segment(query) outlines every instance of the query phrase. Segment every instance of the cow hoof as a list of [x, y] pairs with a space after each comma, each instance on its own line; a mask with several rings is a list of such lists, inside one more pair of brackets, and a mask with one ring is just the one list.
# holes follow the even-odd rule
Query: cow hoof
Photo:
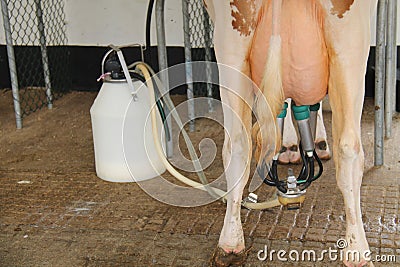
[[290, 152], [286, 146], [282, 146], [278, 159], [278, 163], [284, 165], [289, 164], [290, 162]]
[[301, 158], [299, 150], [297, 145], [289, 145], [287, 146], [282, 146], [278, 160], [279, 164], [285, 165], [288, 164], [300, 164], [301, 162]]
[[217, 246], [212, 257], [212, 261], [211, 266], [216, 267], [226, 267], [230, 266], [235, 267], [244, 266], [244, 264], [247, 258], [248, 250], [244, 250], [238, 253], [230, 252], [228, 253], [218, 246]]
[[300, 164], [301, 162], [301, 158], [298, 145], [291, 145], [293, 146], [289, 147], [290, 155], [290, 163], [293, 164]]
[[328, 160], [331, 158], [331, 154], [327, 143], [325, 140], [318, 140], [320, 141], [316, 141], [315, 145], [315, 149], [318, 156], [321, 160]]

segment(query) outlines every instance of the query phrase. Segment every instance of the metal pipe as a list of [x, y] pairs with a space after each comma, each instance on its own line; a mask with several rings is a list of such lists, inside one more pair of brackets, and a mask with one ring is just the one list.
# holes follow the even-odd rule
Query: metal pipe
[[213, 102], [212, 97], [213, 99], [213, 92], [212, 83], [210, 82], [212, 74], [210, 63], [212, 59], [211, 56], [211, 39], [209, 35], [210, 30], [211, 26], [210, 26], [208, 13], [204, 5], [202, 5], [203, 15], [204, 34], [205, 54], [206, 68], [207, 90], [208, 103], [209, 111], [210, 113], [214, 111]]
[[[158, 46], [157, 44], [158, 54], [159, 66], [159, 70], [161, 74], [161, 80], [166, 88], [165, 92], [169, 93], [169, 81], [168, 72], [166, 71], [168, 67], [167, 56], [165, 29], [164, 12], [165, 0], [156, 0], [156, 24], [157, 40]], [[171, 158], [173, 155], [173, 141], [172, 143], [173, 138], [172, 138], [166, 142], [166, 153], [168, 158]], [[167, 115], [169, 115], [168, 109], [166, 112], [167, 118], [166, 122], [168, 126], [170, 133], [171, 138], [172, 136], [172, 130], [171, 117]]]
[[297, 123], [300, 135], [300, 140], [303, 148], [305, 152], [311, 152], [314, 150], [315, 146], [310, 123], [310, 119], [308, 117], [307, 119], [301, 120], [297, 120]]
[[183, 21], [184, 35], [184, 41], [185, 63], [186, 80], [187, 88], [188, 107], [189, 125], [189, 132], [195, 132], [195, 119], [194, 121], [195, 114], [195, 110], [193, 98], [194, 98], [193, 78], [192, 61], [191, 51], [190, 32], [190, 27], [189, 22], [190, 18], [188, 4], [188, 0], [182, 0]]
[[392, 13], [391, 18], [392, 21], [391, 30], [388, 34], [390, 35], [391, 40], [393, 49], [392, 51], [393, 55], [392, 66], [393, 71], [392, 80], [393, 87], [392, 94], [392, 110], [395, 111], [396, 109], [396, 92], [397, 70], [397, 25], [398, 21], [397, 16], [397, 9], [398, 7], [397, 0], [390, 0], [389, 9], [390, 7], [390, 12]]
[[277, 124], [280, 132], [280, 137], [283, 143], [283, 137], [284, 127], [285, 117], [281, 118], [282, 117], [279, 117], [275, 120], [277, 120]]
[[375, 107], [374, 144], [375, 151], [374, 152], [374, 166], [382, 166], [384, 162], [384, 157], [383, 153], [384, 145], [384, 132], [383, 128], [384, 120], [384, 90], [385, 82], [384, 78], [385, 74], [385, 42], [386, 24], [387, 4], [387, 0], [378, 0], [378, 8], [376, 34], [376, 51], [375, 84]]
[[394, 18], [397, 14], [397, 10], [393, 10], [393, 3], [398, 0], [389, 0], [387, 10], [387, 31], [386, 36], [387, 41], [386, 46], [386, 55], [385, 59], [386, 63], [385, 88], [385, 134], [386, 138], [390, 138], [392, 135], [393, 106], [393, 93], [396, 89], [396, 64], [395, 60], [396, 48], [396, 34], [393, 32], [394, 28]]
[[48, 108], [51, 109], [52, 107], [53, 98], [52, 93], [52, 89], [50, 77], [50, 72], [48, 60], [48, 56], [46, 42], [46, 38], [43, 20], [43, 14], [41, 6], [41, 0], [35, 0], [36, 10], [36, 14], [38, 22], [38, 27], [40, 38], [40, 43], [41, 53], [43, 68], [43, 72], [45, 83], [47, 100], [48, 104]]
[[10, 23], [9, 14], [8, 8], [6, 0], [1, 0], [1, 5], [2, 11], [3, 21], [6, 39], [7, 53], [10, 73], [11, 83], [13, 98], [15, 115], [16, 121], [16, 125], [17, 129], [22, 129], [22, 118], [20, 104], [19, 92], [18, 79], [16, 63], [13, 45], [12, 39], [12, 35]]
[[311, 127], [313, 140], [316, 141], [316, 132], [318, 116], [318, 112], [321, 107], [321, 103], [316, 103], [318, 104], [311, 105], [310, 108], [310, 125]]
[[316, 131], [317, 125], [318, 111], [310, 111], [310, 124], [312, 135], [312, 137], [315, 143], [316, 140]]

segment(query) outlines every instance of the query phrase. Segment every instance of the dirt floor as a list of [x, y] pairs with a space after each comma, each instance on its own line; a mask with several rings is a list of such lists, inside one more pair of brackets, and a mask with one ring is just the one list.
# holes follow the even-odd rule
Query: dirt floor
[[[223, 221], [225, 206], [219, 202], [192, 208], [175, 207], [158, 201], [147, 194], [135, 183], [112, 183], [103, 181], [96, 176], [90, 116], [89, 110], [97, 93], [79, 92], [69, 93], [57, 101], [52, 110], [43, 109], [23, 119], [24, 128], [16, 131], [11, 92], [2, 90], [0, 97], [0, 266], [208, 266], [208, 261], [216, 246]], [[301, 251], [314, 249], [318, 253], [324, 249], [333, 248], [337, 240], [345, 235], [345, 217], [343, 209], [343, 200], [335, 182], [333, 160], [326, 162], [324, 175], [310, 187], [303, 207], [299, 210], [291, 211], [278, 207], [263, 211], [242, 210], [242, 219], [247, 245], [251, 248], [246, 266], [341, 266], [340, 261], [325, 260], [321, 262], [304, 261], [294, 262], [270, 261], [261, 261], [256, 254], [264, 248], [289, 251], [295, 249]], [[400, 117], [396, 117], [393, 124], [393, 138], [385, 141], [385, 165], [379, 168], [373, 167], [373, 107], [371, 99], [367, 98], [362, 121], [362, 136], [366, 157], [365, 173], [361, 191], [364, 225], [373, 255], [396, 256], [396, 262], [376, 262], [374, 266], [400, 266]], [[198, 120], [196, 132], [190, 134], [196, 144], [204, 137], [213, 138], [217, 146], [217, 158], [205, 173], [210, 176], [223, 173], [220, 153], [223, 135], [220, 127], [211, 127], [206, 120]], [[273, 189], [263, 186], [256, 191], [263, 200], [273, 195]], [[326, 125], [330, 129], [330, 113], [325, 113]]]

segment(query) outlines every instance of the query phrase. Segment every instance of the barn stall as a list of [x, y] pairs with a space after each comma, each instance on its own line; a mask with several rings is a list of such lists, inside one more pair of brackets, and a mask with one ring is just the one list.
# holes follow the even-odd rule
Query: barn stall
[[[40, 25], [39, 1], [21, 1], [20, 9], [33, 13], [34, 21], [23, 23], [16, 17], [14, 24], [29, 25], [39, 22], [32, 40], [13, 40], [17, 59], [19, 50], [26, 55], [36, 54], [34, 58], [16, 65], [18, 80], [23, 81], [18, 104], [51, 107], [21, 114], [21, 129], [15, 130], [15, 114], [16, 90], [11, 84], [1, 91], [1, 159], [0, 176], [2, 180], [1, 237], [1, 261], [3, 266], [83, 266], [121, 266], [207, 266], [217, 243], [226, 206], [217, 200], [199, 205], [190, 204], [190, 195], [164, 189], [158, 178], [140, 183], [112, 183], [101, 180], [96, 176], [90, 109], [101, 84], [93, 82], [100, 74], [101, 60], [109, 44], [144, 43], [146, 3], [142, 1], [134, 4], [121, 1], [121, 7], [100, 2], [93, 5], [76, 1], [60, 2], [56, 12], [63, 12], [64, 24], [54, 26], [62, 35], [60, 43], [43, 43], [43, 34]], [[284, 262], [274, 255], [273, 259], [264, 259], [265, 251], [315, 251], [319, 257], [322, 250], [335, 249], [344, 234], [345, 220], [342, 195], [336, 186], [334, 164], [332, 160], [324, 163], [325, 173], [307, 190], [306, 199], [300, 209], [288, 210], [284, 207], [277, 207], [261, 211], [242, 209], [242, 221], [247, 244], [251, 249], [246, 264], [250, 266], [306, 266], [311, 265], [336, 266], [341, 262], [324, 258], [321, 262], [310, 260]], [[367, 91], [362, 122], [362, 137], [366, 158], [361, 195], [364, 226], [373, 255], [382, 256], [382, 262], [376, 266], [396, 266], [400, 261], [399, 212], [400, 186], [398, 178], [400, 174], [399, 153], [396, 148], [400, 137], [398, 115], [394, 112], [389, 138], [383, 141], [382, 149], [384, 165], [377, 168], [376, 128], [383, 130], [383, 113], [377, 114], [376, 106], [384, 107]], [[157, 59], [164, 51], [169, 65], [196, 60], [213, 61], [209, 32], [212, 28], [199, 2], [167, 2], [165, 8], [157, 0], [151, 35], [154, 47], [148, 50], [150, 64], [155, 68], [163, 69], [163, 59]], [[221, 125], [221, 108], [215, 86], [206, 81], [201, 84], [189, 84], [171, 94], [175, 104], [184, 103], [181, 116], [187, 116], [187, 129], [194, 146], [207, 155], [215, 155], [214, 160], [204, 171], [209, 180], [224, 176], [221, 155], [223, 139], [223, 129]], [[277, 190], [258, 183], [259, 187], [246, 189], [245, 196], [254, 191], [262, 201], [272, 198]], [[39, 72], [32, 75], [40, 80], [29, 83], [18, 71], [19, 64], [25, 65], [33, 61], [42, 66], [29, 68]], [[179, 168], [179, 151], [189, 158], [181, 137], [171, 144], [173, 152], [170, 158]], [[61, 72], [63, 77], [46, 78], [42, 73], [56, 73], [53, 61], [69, 68]], [[201, 96], [214, 97], [203, 102], [204, 106], [191, 106], [186, 99]], [[9, 10], [10, 22], [20, 11], [12, 1], [3, 1]], [[165, 47], [162, 40], [162, 29], [159, 22], [164, 8], [166, 18]], [[330, 111], [324, 111], [325, 121], [328, 132], [328, 143], [332, 143], [330, 129]], [[162, 173], [162, 179], [182, 186], [170, 173]], [[54, 14], [43, 0], [44, 26], [46, 30], [46, 14]], [[134, 48], [129, 51], [135, 60], [140, 60], [140, 49]], [[25, 92], [40, 96], [31, 102], [25, 100]], [[187, 168], [184, 174], [197, 181], [197, 175]], [[177, 200], [189, 203], [188, 207], [168, 204]], [[255, 183], [259, 180], [252, 162], [252, 172]], [[7, 69], [4, 45], [2, 69]], [[93, 9], [96, 16], [88, 17], [87, 8]], [[123, 14], [119, 21], [111, 15], [117, 12]], [[57, 53], [61, 55], [55, 61], [51, 57]], [[204, 116], [192, 121], [196, 113]], [[205, 138], [213, 139], [200, 146]], [[50, 87], [57, 96], [53, 97], [49, 92]], [[65, 82], [59, 87], [56, 82]], [[299, 166], [292, 166], [298, 172]], [[287, 172], [284, 166], [280, 172]], [[225, 187], [222, 179], [220, 186]]]

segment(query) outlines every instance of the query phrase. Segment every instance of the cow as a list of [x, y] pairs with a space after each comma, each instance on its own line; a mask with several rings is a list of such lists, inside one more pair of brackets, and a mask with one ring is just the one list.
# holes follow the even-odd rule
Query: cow
[[[225, 77], [226, 73], [220, 70], [220, 78], [230, 90], [221, 90], [221, 99], [223, 103], [224, 125], [226, 131], [222, 154], [228, 189], [226, 211], [224, 222], [213, 258], [213, 263], [217, 266], [240, 266], [246, 258], [246, 252], [240, 214], [243, 191], [249, 177], [253, 143], [255, 147], [254, 156], [258, 163], [263, 159], [268, 162], [274, 153], [266, 153], [272, 149], [276, 154], [280, 148], [279, 133], [275, 118], [281, 112], [284, 99], [290, 98], [299, 105], [312, 105], [319, 102], [328, 93], [332, 114], [332, 149], [336, 172], [337, 185], [343, 195], [346, 218], [346, 230], [347, 250], [363, 252], [368, 251], [369, 247], [363, 227], [360, 203], [360, 190], [363, 174], [364, 154], [361, 142], [360, 122], [364, 96], [364, 79], [370, 45], [370, 19], [375, 13], [377, 0], [204, 0], [204, 4], [214, 24], [214, 44], [217, 62], [240, 71], [243, 75]], [[373, 265], [362, 258], [358, 261], [344, 261], [345, 266], [354, 266]], [[257, 125], [252, 126], [252, 109], [258, 116]]]

